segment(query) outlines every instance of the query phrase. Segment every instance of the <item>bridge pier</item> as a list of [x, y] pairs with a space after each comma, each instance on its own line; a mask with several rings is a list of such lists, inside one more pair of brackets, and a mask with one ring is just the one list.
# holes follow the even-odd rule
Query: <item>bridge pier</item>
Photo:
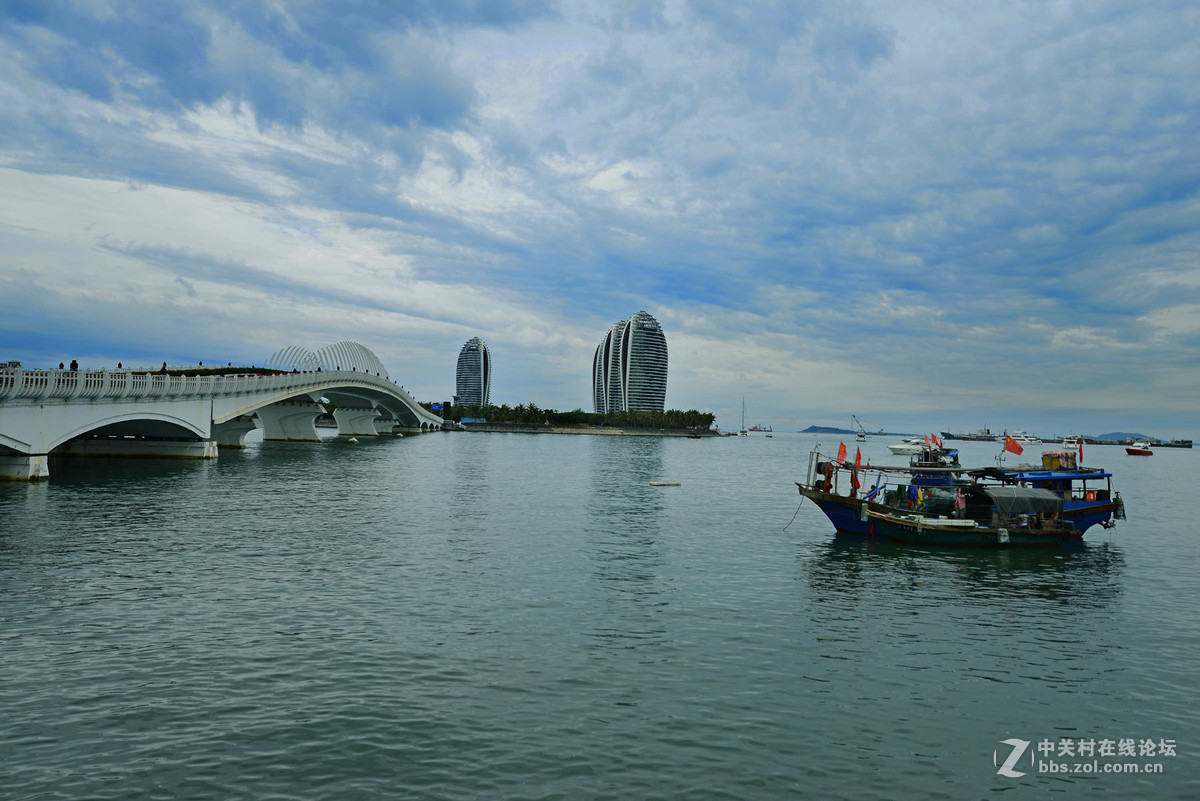
[[29, 455], [19, 454], [0, 454], [0, 480], [21, 481], [34, 481], [49, 478], [48, 459], [46, 454]]
[[334, 410], [333, 415], [338, 424], [339, 435], [348, 436], [377, 436], [379, 432], [375, 425], [376, 418], [380, 417], [379, 411], [373, 408], [346, 408], [338, 407]]
[[223, 423], [213, 425], [212, 435], [219, 448], [244, 448], [246, 435], [260, 426], [254, 417], [242, 416]]
[[324, 408], [310, 400], [305, 401], [285, 401], [258, 408], [255, 413], [262, 424], [265, 440], [319, 442], [320, 438], [317, 433], [314, 423], [317, 416], [325, 412]]

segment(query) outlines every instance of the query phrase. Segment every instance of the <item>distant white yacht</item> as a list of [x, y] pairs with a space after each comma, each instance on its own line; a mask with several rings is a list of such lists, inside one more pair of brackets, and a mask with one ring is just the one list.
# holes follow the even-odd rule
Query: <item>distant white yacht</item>
[[887, 447], [893, 454], [900, 455], [910, 455], [919, 454], [928, 447], [922, 437], [907, 437], [900, 443], [889, 444]]
[[1019, 430], [1011, 433], [1003, 434], [996, 438], [996, 441], [1002, 444], [1006, 442], [1006, 437], [1010, 437], [1019, 444], [1041, 444], [1042, 440], [1024, 431]]

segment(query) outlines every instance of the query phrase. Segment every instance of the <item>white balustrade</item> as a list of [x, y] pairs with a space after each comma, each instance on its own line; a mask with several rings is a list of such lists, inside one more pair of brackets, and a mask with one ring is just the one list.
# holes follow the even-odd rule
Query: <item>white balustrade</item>
[[48, 399], [81, 400], [134, 398], [145, 399], [191, 397], [224, 397], [258, 391], [357, 384], [385, 388], [388, 393], [416, 404], [411, 394], [385, 378], [368, 372], [352, 370], [271, 374], [180, 375], [124, 370], [78, 371], [53, 369], [31, 370], [17, 369], [0, 369], [0, 400], [44, 400]]

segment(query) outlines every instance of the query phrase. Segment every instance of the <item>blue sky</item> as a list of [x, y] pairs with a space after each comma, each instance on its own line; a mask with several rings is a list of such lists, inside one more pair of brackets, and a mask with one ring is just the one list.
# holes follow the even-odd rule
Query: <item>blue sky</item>
[[480, 335], [493, 351], [494, 401], [589, 409], [591, 353], [612, 323], [645, 308], [663, 324], [670, 350], [668, 406], [715, 411], [723, 427], [737, 426], [744, 395], [750, 420], [785, 429], [814, 423], [917, 431], [1019, 428], [1046, 434], [1135, 430], [1162, 436], [1200, 434], [1200, 8], [1191, 2], [718, 2], [711, 0], [608, 2], [55, 2], [0, 3], [0, 356], [45, 366], [77, 358], [83, 366], [235, 361], [258, 363], [290, 344], [315, 349], [346, 338], [366, 344], [419, 399], [448, 398], [460, 345]]

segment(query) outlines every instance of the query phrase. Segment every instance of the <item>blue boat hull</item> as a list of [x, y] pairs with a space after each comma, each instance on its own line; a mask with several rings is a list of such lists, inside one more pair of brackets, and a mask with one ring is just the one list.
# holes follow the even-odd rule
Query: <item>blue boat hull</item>
[[859, 498], [835, 495], [806, 487], [797, 483], [801, 495], [811, 500], [826, 516], [834, 526], [837, 533], [868, 537], [874, 537], [874, 525], [865, 514], [863, 507], [867, 506], [883, 510], [885, 507], [867, 502]]

